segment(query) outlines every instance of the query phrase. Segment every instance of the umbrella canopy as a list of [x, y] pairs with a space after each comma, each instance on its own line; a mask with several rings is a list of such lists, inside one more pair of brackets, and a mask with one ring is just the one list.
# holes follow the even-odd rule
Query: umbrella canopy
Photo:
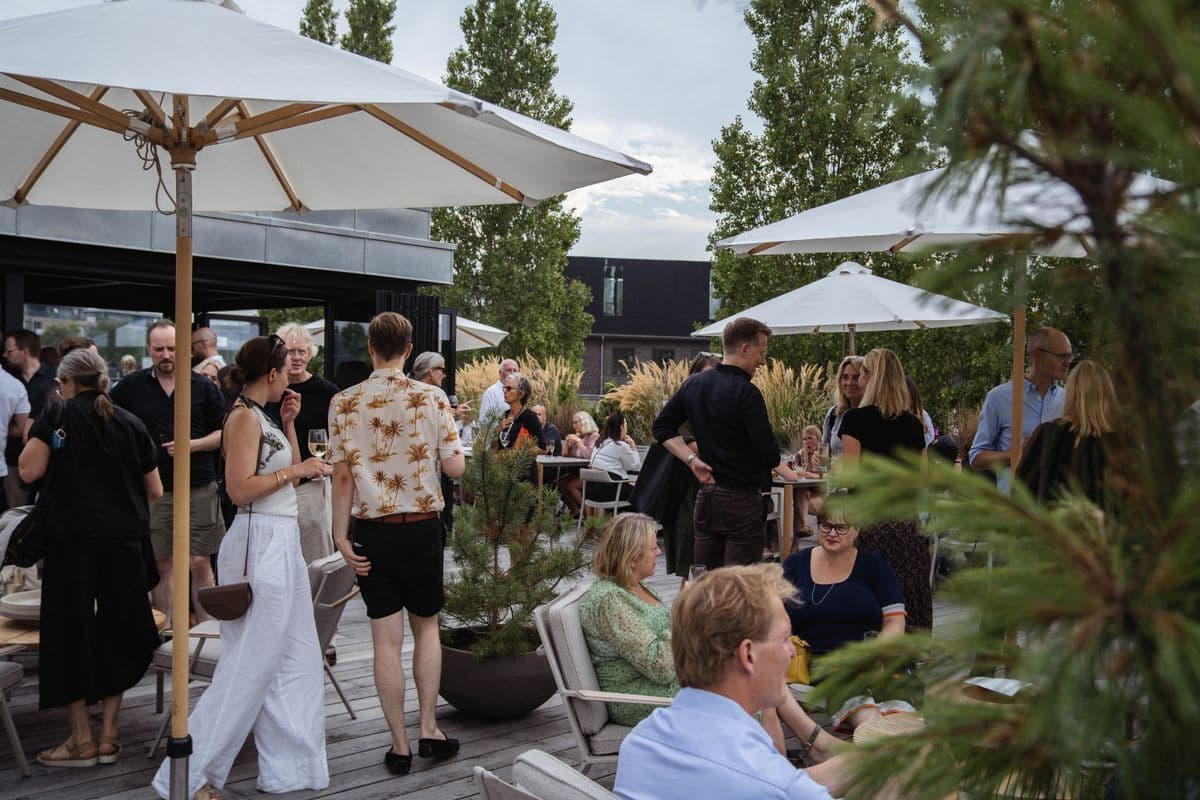
[[[163, 167], [174, 170], [174, 212], [176, 219], [176, 351], [190, 351], [192, 211], [419, 207], [519, 202], [528, 205], [586, 185], [651, 169], [636, 159], [386, 65], [346, 53], [201, 0], [123, 0], [0, 22], [0, 202], [110, 209], [171, 208]], [[187, 636], [174, 637], [171, 755], [171, 798], [187, 797]], [[174, 480], [190, 486], [190, 382], [185, 380], [174, 391]], [[173, 629], [188, 629], [188, 558], [173, 559]], [[173, 552], [187, 553], [190, 510], [189, 492], [173, 492]]]
[[[456, 317], [456, 352], [460, 352], [498, 346], [509, 332], [461, 317]], [[325, 323], [323, 319], [304, 324], [318, 346], [324, 346], [324, 333]]]
[[[754, 306], [733, 316], [749, 316], [766, 324], [775, 335], [817, 333], [905, 330], [984, 324], [1008, 320], [1004, 314], [874, 275], [872, 270], [854, 262], [844, 262], [823, 278]], [[729, 319], [714, 323], [693, 333], [697, 337], [720, 336]]]
[[192, 203], [196, 210], [231, 211], [419, 207], [540, 201], [589, 184], [651, 169], [647, 164], [592, 142], [390, 66], [362, 58], [199, 0], [122, 0], [0, 22], [0, 99], [12, 102], [0, 104], [0, 201], [106, 209], [153, 209], [158, 173], [144, 170], [127, 137], [138, 134], [161, 146], [179, 137], [172, 123], [176, 100], [184, 99], [199, 171]]
[[[803, 253], [898, 251], [910, 246], [946, 250], [988, 239], [1035, 234], [1042, 229], [1060, 229], [1061, 235], [1039, 243], [1034, 252], [1046, 256], [1086, 257], [1089, 225], [1077, 194], [1062, 182], [1026, 181], [1008, 186], [1000, 196], [982, 171], [975, 173], [961, 192], [937, 192], [929, 194], [946, 171], [940, 167], [796, 214], [783, 220], [719, 241], [716, 246], [743, 255], [773, 255]], [[1167, 183], [1148, 176], [1137, 176], [1131, 191], [1136, 196], [1163, 190]]]
[[458, 316], [456, 325], [457, 333], [456, 351], [460, 352], [498, 346], [508, 334], [508, 332], [498, 328], [464, 318]]

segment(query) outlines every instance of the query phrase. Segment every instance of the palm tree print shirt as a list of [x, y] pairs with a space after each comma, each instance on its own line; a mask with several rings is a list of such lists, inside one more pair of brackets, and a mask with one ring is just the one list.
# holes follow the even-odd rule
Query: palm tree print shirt
[[440, 511], [445, 507], [439, 477], [439, 461], [462, 452], [447, 397], [440, 388], [407, 378], [400, 369], [375, 370], [365, 381], [335, 395], [329, 409], [329, 449], [332, 463], [348, 462], [356, 483], [352, 512], [356, 518], [369, 519], [400, 513], [418, 513]]

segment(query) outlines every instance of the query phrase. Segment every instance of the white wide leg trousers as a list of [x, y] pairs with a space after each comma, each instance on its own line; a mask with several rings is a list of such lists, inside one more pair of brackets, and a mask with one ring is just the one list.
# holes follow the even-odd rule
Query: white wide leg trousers
[[[247, 614], [240, 619], [220, 622], [222, 652], [211, 686], [204, 692], [189, 718], [189, 732], [193, 741], [187, 796], [191, 797], [206, 783], [220, 790], [248, 735], [253, 731], [258, 757], [257, 789], [271, 793], [327, 788], [329, 781], [325, 745], [323, 672], [313, 614], [312, 597], [295, 517], [252, 514], [248, 574], [254, 596]], [[247, 516], [239, 512], [222, 543], [218, 558], [221, 582], [235, 582], [242, 574], [247, 536]], [[169, 797], [169, 759], [164, 759], [151, 785], [161, 798]]]

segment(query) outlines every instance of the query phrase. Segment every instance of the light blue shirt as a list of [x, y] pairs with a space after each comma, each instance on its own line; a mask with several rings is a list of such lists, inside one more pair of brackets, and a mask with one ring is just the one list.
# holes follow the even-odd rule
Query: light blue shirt
[[[997, 451], [1010, 451], [1012, 444], [1012, 395], [1013, 385], [1011, 381], [995, 387], [988, 392], [981, 411], [977, 432], [969, 451], [968, 464], [973, 463], [977, 455], [984, 450]], [[1063, 412], [1066, 391], [1052, 382], [1044, 395], [1039, 394], [1035, 385], [1026, 378], [1024, 385], [1022, 424], [1022, 441], [1028, 438], [1041, 423], [1059, 419]], [[997, 485], [1006, 494], [1009, 490], [1009, 470], [1002, 470], [997, 475]]]
[[827, 791], [777, 752], [763, 727], [734, 701], [714, 693], [693, 688], [683, 688], [669, 707], [657, 709], [626, 736], [620, 748], [614, 792], [623, 800], [661, 800], [665, 798], [685, 798], [689, 800], [732, 800], [739, 798], [802, 800], [830, 800]]

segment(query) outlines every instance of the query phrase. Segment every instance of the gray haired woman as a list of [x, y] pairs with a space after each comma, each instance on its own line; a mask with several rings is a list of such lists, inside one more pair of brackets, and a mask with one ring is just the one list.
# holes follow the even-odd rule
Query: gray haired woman
[[[56, 381], [63, 401], [51, 403], [34, 424], [18, 462], [21, 479], [29, 483], [43, 478], [45, 547], [40, 628], [39, 706], [44, 709], [66, 706], [70, 732], [64, 743], [38, 754], [37, 762], [49, 767], [86, 767], [117, 762], [122, 749], [116, 720], [124, 691], [142, 680], [159, 639], [148, 598], [150, 578], [142, 545], [149, 536], [149, 503], [164, 492], [156, 465], [156, 445], [141, 421], [110, 401], [108, 370], [104, 360], [91, 349], [75, 349], [58, 364]], [[98, 741], [92, 734], [88, 705], [101, 702], [101, 733]]]
[[412, 377], [416, 380], [435, 386], [441, 387], [445, 376], [446, 364], [444, 357], [437, 352], [427, 351], [419, 354], [413, 362], [412, 371]]

